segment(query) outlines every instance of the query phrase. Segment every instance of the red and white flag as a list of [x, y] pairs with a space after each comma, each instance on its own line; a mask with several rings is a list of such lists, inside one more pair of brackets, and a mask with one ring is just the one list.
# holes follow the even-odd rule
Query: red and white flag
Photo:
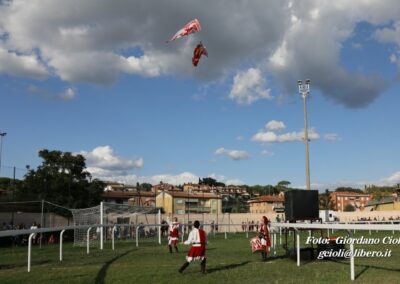
[[201, 26], [199, 21], [196, 19], [194, 19], [188, 23], [174, 35], [171, 39], [166, 42], [169, 42], [175, 40], [184, 36], [187, 36], [192, 33], [198, 32], [201, 30]]

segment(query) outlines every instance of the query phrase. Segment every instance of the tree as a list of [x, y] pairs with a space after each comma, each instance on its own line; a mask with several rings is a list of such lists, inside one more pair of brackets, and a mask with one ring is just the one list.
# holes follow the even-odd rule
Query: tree
[[361, 189], [354, 188], [350, 187], [339, 187], [334, 191], [339, 192], [349, 192], [364, 193]]
[[35, 170], [31, 169], [27, 174], [24, 181], [17, 187], [17, 200], [39, 200], [43, 199], [70, 208], [79, 208], [88, 207], [99, 204], [102, 199], [102, 194], [105, 186], [104, 183], [96, 179], [93, 180], [89, 172], [85, 171], [86, 168], [85, 159], [82, 155], [74, 155], [68, 152], [41, 150], [38, 155], [43, 160], [41, 165]]
[[149, 183], [142, 183], [140, 186], [141, 190], [148, 192], [150, 192], [152, 188], [152, 185]]
[[284, 180], [280, 181], [279, 181], [276, 186], [277, 191], [281, 192], [282, 191], [288, 191], [293, 189], [288, 186], [292, 183], [291, 182]]
[[324, 193], [319, 194], [319, 209], [322, 210], [333, 210], [334, 208], [334, 204], [331, 202], [330, 197], [330, 193], [328, 189], [326, 189]]
[[218, 186], [225, 187], [225, 184], [221, 182], [219, 182], [216, 180], [210, 177], [206, 177], [208, 178], [203, 178], [201, 185], [202, 184], [210, 186]]
[[354, 206], [349, 203], [349, 204], [346, 205], [344, 209], [344, 212], [351, 212], [355, 211], [355, 210]]
[[282, 187], [287, 188], [291, 183], [291, 182], [283, 180], [284, 181], [281, 181], [277, 183], [277, 187]]

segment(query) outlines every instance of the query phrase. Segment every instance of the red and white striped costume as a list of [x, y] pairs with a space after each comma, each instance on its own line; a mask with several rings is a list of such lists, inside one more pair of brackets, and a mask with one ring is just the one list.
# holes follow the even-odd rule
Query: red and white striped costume
[[168, 245], [171, 245], [176, 246], [176, 244], [179, 238], [179, 226], [180, 226], [179, 222], [170, 222], [169, 227], [169, 234], [168, 241], [169, 239]]
[[193, 261], [194, 260], [204, 260], [205, 258], [206, 244], [206, 235], [205, 231], [201, 229], [193, 228], [188, 237], [188, 240], [187, 240], [183, 243], [187, 245], [191, 244], [191, 247], [186, 258], [189, 263]]
[[258, 234], [259, 232], [258, 236], [260, 239], [263, 250], [266, 252], [269, 246], [270, 247], [271, 245], [270, 236], [268, 227], [269, 226], [264, 223], [262, 223], [259, 229]]

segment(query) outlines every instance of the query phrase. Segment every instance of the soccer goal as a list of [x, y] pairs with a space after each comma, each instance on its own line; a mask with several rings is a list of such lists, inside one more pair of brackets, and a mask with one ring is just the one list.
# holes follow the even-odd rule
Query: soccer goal
[[[136, 226], [155, 224], [157, 223], [157, 208], [153, 207], [134, 206], [130, 205], [110, 203], [102, 202], [100, 205], [88, 208], [78, 209], [71, 209], [73, 217], [74, 226], [85, 225], [93, 225], [93, 228], [89, 230], [85, 229], [74, 229], [74, 246], [86, 246], [88, 237], [92, 246], [99, 242], [101, 249], [103, 243], [110, 239], [113, 233], [117, 239], [127, 239], [134, 238]], [[113, 226], [101, 227], [96, 227], [96, 225], [119, 225], [123, 224], [126, 226], [118, 226], [117, 230], [113, 231]]]

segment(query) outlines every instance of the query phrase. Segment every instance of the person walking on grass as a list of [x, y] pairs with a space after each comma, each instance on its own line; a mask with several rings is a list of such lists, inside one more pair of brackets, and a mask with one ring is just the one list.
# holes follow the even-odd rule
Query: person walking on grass
[[179, 270], [179, 273], [182, 273], [190, 264], [194, 260], [201, 260], [201, 271], [204, 275], [206, 272], [206, 258], [205, 254], [206, 250], [206, 234], [204, 230], [200, 228], [200, 223], [197, 219], [194, 223], [194, 227], [191, 231], [187, 240], [183, 243], [191, 246], [191, 247], [186, 258], [186, 261]]
[[265, 216], [263, 216], [261, 221], [261, 225], [258, 231], [258, 236], [261, 242], [262, 247], [261, 251], [261, 255], [262, 261], [266, 261], [268, 248], [269, 247], [271, 246], [270, 237], [268, 226], [269, 221], [267, 217]]
[[179, 236], [179, 227], [180, 225], [178, 221], [177, 217], [174, 217], [173, 222], [169, 222], [169, 235], [168, 240], [169, 252], [172, 253], [172, 246], [174, 246], [176, 252], [178, 253], [177, 240], [178, 242]]

